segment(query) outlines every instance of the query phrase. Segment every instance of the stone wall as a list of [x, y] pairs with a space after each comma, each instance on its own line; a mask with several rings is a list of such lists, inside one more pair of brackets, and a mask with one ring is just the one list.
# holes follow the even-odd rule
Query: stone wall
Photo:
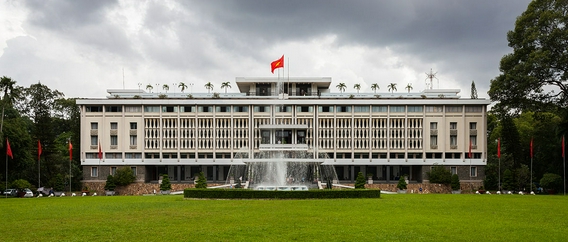
[[[435, 184], [429, 183], [412, 183], [407, 185], [407, 193], [419, 193], [422, 187], [422, 193], [451, 193], [451, 189], [450, 185]], [[474, 193], [482, 187], [482, 181], [469, 183], [461, 182], [461, 187], [462, 193]], [[367, 184], [364, 186], [368, 189], [380, 189], [384, 191], [397, 192], [397, 183], [391, 183], [389, 184]]]
[[[153, 194], [155, 190], [155, 192], [160, 194], [159, 184], [155, 183], [146, 183], [136, 182], [126, 186], [117, 186], [115, 189], [117, 195], [134, 195]], [[99, 195], [103, 195], [105, 194], [104, 190], [105, 182], [83, 182], [83, 187], [87, 187], [91, 194], [91, 195], [95, 192]], [[185, 183], [175, 184], [171, 183], [172, 188], [171, 192], [182, 191], [186, 188], [193, 188], [195, 187], [193, 183]], [[208, 184], [208, 186], [216, 186], [222, 184]]]

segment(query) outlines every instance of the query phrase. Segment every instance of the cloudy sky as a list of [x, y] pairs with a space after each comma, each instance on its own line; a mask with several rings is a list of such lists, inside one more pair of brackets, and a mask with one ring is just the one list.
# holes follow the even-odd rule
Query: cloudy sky
[[490, 80], [499, 74], [499, 62], [502, 56], [513, 51], [507, 46], [506, 32], [513, 29], [516, 17], [526, 10], [529, 0], [495, 0], [363, 1], [296, 0], [280, 1], [163, 1], [116, 1], [112, 0], [84, 1], [42, 0], [26, 1], [0, 0], [0, 76], [8, 76], [24, 87], [39, 81], [51, 88], [61, 91], [68, 97], [105, 97], [107, 89], [124, 87], [136, 89], [151, 84], [168, 84], [172, 93], [174, 83], [193, 83], [192, 93], [205, 92], [204, 84], [211, 81], [215, 86], [214, 91], [221, 92], [221, 82], [232, 82], [231, 92], [239, 92], [234, 77], [276, 77], [270, 71], [270, 63], [283, 55], [291, 77], [332, 77], [332, 92], [337, 92], [336, 85], [341, 82], [346, 83], [347, 92], [356, 92], [352, 85], [359, 83], [362, 87], [361, 92], [372, 92], [370, 86], [376, 82], [384, 93], [389, 83], [397, 83], [399, 92], [405, 92], [404, 87], [411, 82], [414, 93], [426, 88], [426, 73], [432, 69], [438, 75], [433, 88], [461, 88], [463, 97], [469, 97], [471, 81], [475, 81], [480, 97], [487, 97]]

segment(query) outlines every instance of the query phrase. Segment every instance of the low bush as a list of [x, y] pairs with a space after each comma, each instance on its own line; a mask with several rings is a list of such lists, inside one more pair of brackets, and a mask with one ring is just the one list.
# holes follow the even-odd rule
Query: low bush
[[218, 199], [326, 199], [349, 198], [380, 198], [380, 190], [361, 189], [345, 190], [333, 190], [327, 189], [319, 190], [297, 191], [273, 191], [259, 190], [237, 189], [184, 189], [184, 198], [195, 198]]

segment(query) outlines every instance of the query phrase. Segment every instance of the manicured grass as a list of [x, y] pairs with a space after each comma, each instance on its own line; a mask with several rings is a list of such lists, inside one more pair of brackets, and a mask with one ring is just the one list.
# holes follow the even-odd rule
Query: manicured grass
[[423, 194], [389, 195], [383, 194], [381, 199], [288, 200], [185, 200], [180, 196], [124, 196], [106, 197], [18, 198], [0, 199], [0, 238], [4, 241], [288, 241], [293, 240], [316, 241], [565, 241], [568, 235], [568, 196], [473, 195]]

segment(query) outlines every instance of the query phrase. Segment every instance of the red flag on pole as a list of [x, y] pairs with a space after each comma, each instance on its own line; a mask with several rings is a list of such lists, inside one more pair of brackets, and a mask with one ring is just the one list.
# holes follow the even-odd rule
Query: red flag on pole
[[38, 160], [40, 160], [40, 157], [42, 153], [42, 148], [40, 140], [38, 140]]
[[72, 153], [73, 147], [70, 139], [69, 142], [69, 159], [72, 160]]
[[99, 148], [98, 146], [99, 150], [98, 148], [99, 154], [98, 152], [98, 157], [101, 161], [102, 157], [102, 151], [100, 143], [100, 139], [99, 142]]
[[470, 138], [469, 151], [469, 157], [471, 160], [472, 156], [472, 142]]
[[565, 155], [565, 144], [564, 135], [562, 138], [562, 156], [564, 159]]
[[283, 68], [284, 66], [284, 55], [279, 59], [277, 60], [272, 62], [271, 65], [271, 70], [273, 74], [274, 72], [274, 70], [278, 68]]
[[533, 138], [531, 138], [530, 145], [530, 157], [533, 158]]
[[11, 157], [13, 160], [13, 156], [12, 152], [8, 139], [6, 139], [7, 148], [6, 151], [7, 156]]
[[499, 159], [501, 155], [501, 153], [500, 148], [501, 150], [500, 145], [500, 137], [498, 140], [497, 155]]

